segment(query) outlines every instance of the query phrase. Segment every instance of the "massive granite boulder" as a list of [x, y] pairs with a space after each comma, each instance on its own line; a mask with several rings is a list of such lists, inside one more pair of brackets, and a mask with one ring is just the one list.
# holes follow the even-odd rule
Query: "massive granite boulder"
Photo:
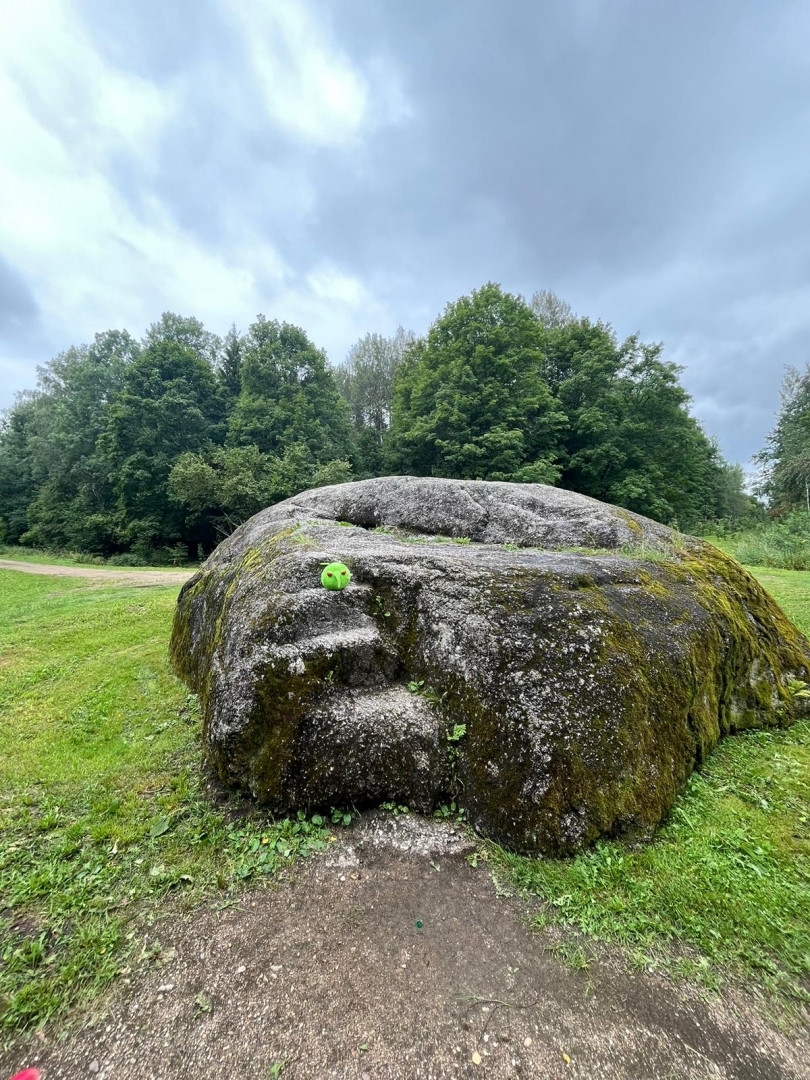
[[[798, 681], [810, 681], [810, 646], [750, 574], [714, 547], [623, 510], [568, 491], [540, 485], [388, 477], [308, 491], [257, 514], [222, 543], [180, 594], [170, 652], [177, 671], [200, 696], [206, 745], [219, 775], [278, 812], [395, 801], [423, 811], [454, 797], [476, 828], [514, 850], [565, 854], [607, 835], [647, 836], [667, 812], [686, 780], [724, 734], [746, 728], [788, 724], [805, 701], [796, 695]], [[320, 586], [321, 567], [336, 560], [349, 565], [353, 580], [342, 592]]]

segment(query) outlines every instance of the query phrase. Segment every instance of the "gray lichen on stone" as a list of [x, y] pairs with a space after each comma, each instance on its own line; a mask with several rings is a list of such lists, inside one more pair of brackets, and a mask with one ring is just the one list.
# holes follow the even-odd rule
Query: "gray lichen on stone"
[[[475, 827], [515, 850], [568, 854], [604, 835], [650, 835], [692, 772], [725, 734], [748, 727], [788, 724], [804, 701], [791, 694], [791, 680], [810, 680], [810, 646], [757, 583], [739, 564], [700, 540], [678, 536], [660, 524], [578, 494], [544, 486], [394, 476], [306, 492], [258, 514], [229, 537], [181, 591], [171, 647], [175, 668], [201, 698], [206, 745], [219, 775], [278, 811], [394, 801], [425, 811], [451, 797], [462, 803]], [[353, 582], [342, 592], [327, 592], [318, 583], [323, 562], [349, 564]], [[464, 726], [463, 738], [447, 741], [456, 724]]]

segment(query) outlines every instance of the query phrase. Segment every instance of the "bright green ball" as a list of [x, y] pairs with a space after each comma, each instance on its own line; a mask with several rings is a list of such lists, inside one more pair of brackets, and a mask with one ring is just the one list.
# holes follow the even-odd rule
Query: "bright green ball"
[[346, 587], [351, 579], [351, 574], [348, 568], [342, 563], [338, 562], [334, 562], [327, 565], [323, 570], [321, 577], [321, 583], [326, 589], [333, 590], [341, 590]]

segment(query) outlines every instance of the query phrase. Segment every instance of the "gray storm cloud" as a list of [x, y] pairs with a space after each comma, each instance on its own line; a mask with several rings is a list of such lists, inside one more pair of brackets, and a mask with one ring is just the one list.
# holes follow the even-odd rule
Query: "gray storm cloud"
[[[384, 4], [347, 0], [296, 5], [262, 4], [262, 19], [237, 3], [83, 2], [64, 9], [64, 45], [92, 56], [88, 77], [116, 95], [126, 139], [77, 92], [76, 116], [59, 115], [59, 92], [30, 114], [30, 125], [47, 126], [69, 159], [76, 130], [94, 131], [95, 172], [116, 209], [77, 255], [87, 288], [56, 303], [45, 262], [29, 256], [22, 237], [11, 237], [19, 292], [8, 291], [18, 320], [37, 317], [19, 298], [38, 304], [49, 338], [64, 346], [126, 318], [137, 333], [166, 307], [194, 314], [219, 332], [257, 313], [298, 321], [339, 361], [356, 335], [405, 324], [421, 332], [448, 300], [491, 279], [523, 294], [550, 287], [579, 312], [665, 344], [667, 356], [680, 362], [698, 414], [731, 459], [744, 461], [759, 448], [773, 418], [783, 366], [805, 364], [810, 270], [807, 245], [810, 157], [810, 63], [799, 43], [810, 35], [810, 9], [799, 3], [724, 0], [670, 4], [636, 0], [490, 3], [486, 0]], [[103, 272], [123, 241], [138, 252], [118, 279]], [[8, 76], [12, 88], [37, 78], [21, 61]], [[52, 238], [56, 263], [76, 243]]]

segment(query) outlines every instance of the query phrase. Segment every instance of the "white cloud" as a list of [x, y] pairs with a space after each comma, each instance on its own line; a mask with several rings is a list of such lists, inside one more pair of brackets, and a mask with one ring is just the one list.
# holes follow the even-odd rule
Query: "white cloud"
[[343, 55], [330, 43], [304, 3], [279, 0], [226, 0], [225, 7], [243, 35], [246, 49], [263, 92], [263, 106], [272, 120], [293, 135], [318, 145], [331, 146], [340, 145], [355, 138], [363, 126], [368, 104], [368, 85]]
[[370, 298], [365, 288], [357, 278], [344, 274], [335, 266], [328, 264], [321, 264], [308, 274], [306, 280], [312, 294], [320, 299], [342, 302], [351, 307], [357, 308], [370, 302]]
[[113, 153], [128, 152], [140, 157], [149, 154], [172, 109], [171, 95], [137, 76], [109, 68], [96, 53], [79, 19], [64, 0], [28, 0], [23, 4], [8, 2], [2, 7], [2, 35], [0, 39], [0, 124], [4, 133], [3, 165], [25, 174], [43, 169], [41, 147], [20, 124], [20, 113], [28, 113], [43, 130], [62, 143], [77, 173], [105, 166]]
[[[160, 140], [178, 119], [177, 109], [189, 108], [191, 86], [160, 86], [112, 67], [100, 56], [68, 0], [28, 0], [2, 6], [3, 30], [0, 49], [0, 251], [33, 290], [42, 314], [44, 342], [77, 343], [108, 327], [125, 327], [139, 335], [164, 309], [199, 315], [212, 330], [223, 333], [233, 320], [243, 328], [260, 312], [299, 323], [338, 360], [374, 317], [388, 321], [361, 284], [334, 265], [313, 264], [309, 272], [293, 273], [270, 240], [257, 233], [238, 201], [226, 212], [228, 241], [211, 248], [180, 226], [153, 192], [151, 181], [158, 169]], [[250, 34], [276, 119], [310, 141], [328, 143], [355, 135], [366, 109], [364, 84], [318, 35], [301, 6], [290, 5], [240, 5], [245, 32]], [[33, 371], [23, 383], [19, 355], [7, 354], [0, 362], [6, 381], [1, 405], [10, 403], [11, 390], [33, 383]], [[124, 160], [139, 179], [138, 199], [132, 203], [117, 190], [112, 165]], [[301, 214], [314, 211], [309, 194], [299, 186]]]
[[[104, 168], [107, 156], [129, 149], [141, 163], [150, 161], [150, 150], [171, 114], [171, 99], [144, 81], [108, 68], [96, 54], [65, 4], [35, 0], [10, 20], [0, 54], [5, 70], [0, 76], [0, 144], [7, 149], [0, 160], [0, 243], [9, 262], [34, 286], [38, 302], [48, 319], [73, 337], [84, 337], [114, 323], [140, 327], [156, 315], [155, 307], [197, 305], [224, 318], [228, 305], [245, 306], [251, 286], [250, 272], [210, 253], [175, 225], [157, 200], [146, 198], [143, 211], [138, 217], [116, 190]], [[26, 56], [26, 82], [36, 86], [36, 103], [14, 74], [14, 57]], [[81, 93], [77, 92], [74, 81], [76, 71], [82, 73]]]

